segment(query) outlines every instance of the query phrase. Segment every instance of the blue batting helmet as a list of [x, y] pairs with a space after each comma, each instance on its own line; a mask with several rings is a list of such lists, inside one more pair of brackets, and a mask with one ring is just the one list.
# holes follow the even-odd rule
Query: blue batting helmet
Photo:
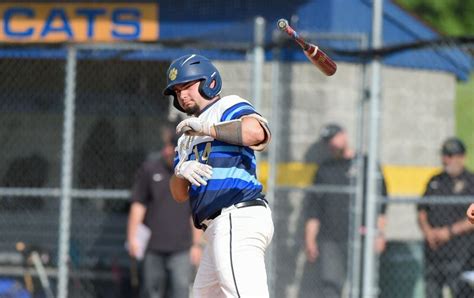
[[[195, 54], [190, 54], [181, 57], [173, 61], [170, 65], [167, 72], [167, 85], [163, 92], [164, 95], [171, 95], [174, 97], [173, 104], [179, 111], [185, 112], [177, 100], [176, 94], [173, 88], [176, 85], [193, 81], [200, 80], [199, 91], [202, 96], [207, 99], [212, 99], [220, 93], [222, 85], [222, 81], [219, 72], [216, 67], [212, 64], [210, 60], [203, 56]], [[215, 85], [211, 88], [212, 81], [215, 81]]]

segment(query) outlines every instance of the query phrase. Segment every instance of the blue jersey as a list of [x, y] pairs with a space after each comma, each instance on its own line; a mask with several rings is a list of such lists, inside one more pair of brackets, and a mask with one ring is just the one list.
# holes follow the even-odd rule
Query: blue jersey
[[[207, 185], [203, 185], [199, 187], [192, 185], [189, 190], [189, 197], [192, 208], [193, 218], [195, 226], [199, 227], [201, 222], [221, 209], [243, 201], [253, 200], [261, 196], [262, 184], [257, 180], [256, 169], [256, 158], [252, 148], [225, 143], [208, 136], [182, 136], [178, 140], [177, 153], [175, 160], [175, 167], [180, 161], [195, 160], [210, 165], [213, 169], [212, 177], [207, 181]], [[215, 123], [238, 119], [246, 115], [257, 114], [253, 106], [247, 101], [235, 95], [231, 95], [220, 99], [205, 108], [198, 117], [208, 122]]]

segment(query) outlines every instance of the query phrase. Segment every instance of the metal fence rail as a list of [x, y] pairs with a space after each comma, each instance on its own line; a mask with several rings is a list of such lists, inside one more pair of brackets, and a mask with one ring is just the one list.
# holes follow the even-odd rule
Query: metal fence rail
[[[340, 62], [337, 77], [326, 78], [309, 63], [289, 61], [289, 43], [274, 39], [272, 59], [265, 61], [265, 46], [259, 38], [254, 45], [218, 48], [214, 43], [210, 50], [240, 55], [241, 59], [216, 61], [225, 81], [223, 93], [240, 95], [251, 100], [270, 121], [273, 137], [270, 150], [259, 155], [259, 175], [266, 183], [266, 193], [272, 207], [275, 225], [275, 234], [267, 259], [271, 297], [321, 297], [324, 287], [321, 273], [333, 270], [335, 266], [323, 264], [323, 252], [315, 262], [309, 262], [306, 255], [305, 227], [309, 214], [325, 197], [340, 196], [329, 205], [341, 211], [339, 216], [328, 219], [329, 234], [340, 235], [345, 247], [337, 255], [346, 270], [340, 277], [343, 297], [358, 297], [364, 282], [372, 284], [371, 295], [382, 297], [425, 297], [426, 238], [418, 226], [419, 206], [438, 211], [446, 207], [446, 216], [461, 220], [460, 210], [474, 200], [473, 193], [424, 197], [423, 193], [431, 176], [441, 171], [439, 148], [443, 139], [454, 134], [454, 95], [456, 79], [453, 74], [384, 65], [381, 70], [387, 79], [382, 80], [380, 115], [380, 152], [378, 160], [387, 182], [388, 195], [375, 194], [375, 216], [384, 207], [386, 218], [386, 248], [381, 254], [364, 249], [377, 241], [378, 231], [363, 229], [364, 199], [363, 158], [368, 150], [368, 131], [375, 125], [368, 122], [368, 76], [365, 62], [355, 58]], [[54, 293], [58, 297], [130, 297], [130, 262], [124, 247], [130, 190], [135, 171], [146, 157], [160, 148], [159, 130], [185, 116], [176, 112], [161, 92], [166, 80], [165, 73], [172, 55], [187, 51], [205, 52], [210, 49], [178, 47], [170, 44], [125, 44], [59, 46], [62, 57], [49, 58], [19, 55], [0, 58], [2, 90], [0, 112], [0, 276], [20, 278], [31, 275], [37, 294], [41, 296], [41, 283], [29, 258], [35, 250], [41, 256]], [[346, 185], [314, 184], [314, 176], [331, 154], [320, 140], [319, 131], [324, 125], [334, 121], [345, 127], [356, 157], [350, 169], [351, 183]], [[305, 37], [329, 44], [344, 42], [355, 44], [362, 51], [368, 47], [365, 35], [318, 34], [306, 33]], [[472, 50], [472, 45], [450, 43], [449, 47], [461, 51]], [[372, 278], [361, 271], [366, 266], [373, 267]], [[261, 33], [265, 23], [259, 20], [255, 30]], [[449, 222], [440, 213], [432, 220]], [[474, 264], [463, 264], [463, 272], [472, 269]], [[437, 43], [435, 51], [447, 50]], [[429, 263], [434, 266], [445, 264], [440, 261]], [[456, 189], [468, 189], [467, 182]], [[472, 116], [466, 123], [473, 127]], [[55, 47], [41, 47], [45, 52]], [[378, 178], [372, 168], [369, 173]]]

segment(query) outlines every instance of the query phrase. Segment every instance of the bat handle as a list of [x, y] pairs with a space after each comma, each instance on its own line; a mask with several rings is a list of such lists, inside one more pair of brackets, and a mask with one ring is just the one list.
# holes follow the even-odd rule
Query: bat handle
[[283, 31], [286, 31], [289, 26], [289, 24], [287, 20], [285, 19], [279, 19], [277, 23], [278, 28]]
[[295, 30], [291, 27], [286, 19], [279, 19], [277, 23], [278, 28], [282, 31], [285, 32], [297, 42], [302, 48], [302, 49], [306, 51], [310, 49], [311, 46], [302, 38], [300, 36]]

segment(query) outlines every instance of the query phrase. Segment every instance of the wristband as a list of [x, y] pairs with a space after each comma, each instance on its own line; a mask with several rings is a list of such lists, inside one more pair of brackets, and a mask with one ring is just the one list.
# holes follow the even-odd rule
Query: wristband
[[227, 143], [236, 145], [241, 146], [243, 145], [242, 138], [242, 122], [240, 118], [236, 120], [232, 120], [218, 123], [214, 125], [215, 130], [216, 134], [216, 139]]

